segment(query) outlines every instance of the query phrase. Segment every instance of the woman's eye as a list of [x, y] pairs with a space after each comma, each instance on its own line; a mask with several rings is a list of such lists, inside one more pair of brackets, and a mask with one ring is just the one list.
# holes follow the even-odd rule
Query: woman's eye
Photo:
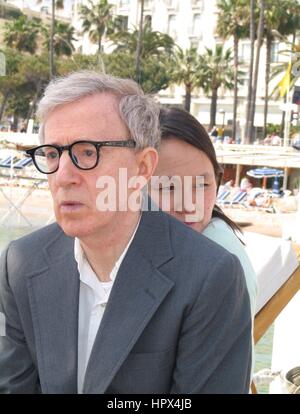
[[209, 186], [209, 184], [205, 183], [200, 183], [196, 185], [195, 184], [194, 188], [204, 188]]
[[169, 185], [171, 186], [164, 187], [160, 187], [160, 191], [165, 191], [163, 192], [169, 191], [173, 191], [174, 189], [174, 185]]

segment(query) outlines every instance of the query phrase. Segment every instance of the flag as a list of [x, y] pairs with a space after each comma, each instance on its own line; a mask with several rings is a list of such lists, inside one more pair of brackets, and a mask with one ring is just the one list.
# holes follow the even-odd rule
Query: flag
[[290, 62], [286, 71], [283, 77], [279, 83], [278, 82], [278, 87], [279, 93], [281, 97], [284, 97], [289, 90], [290, 89], [291, 67], [291, 62]]

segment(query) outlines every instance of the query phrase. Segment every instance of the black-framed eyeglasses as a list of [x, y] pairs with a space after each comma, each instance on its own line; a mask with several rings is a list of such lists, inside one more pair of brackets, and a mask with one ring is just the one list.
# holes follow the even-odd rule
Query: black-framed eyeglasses
[[26, 150], [26, 154], [31, 157], [37, 169], [42, 173], [47, 174], [51, 174], [57, 171], [59, 167], [59, 160], [64, 150], [67, 150], [74, 165], [81, 170], [91, 170], [97, 166], [100, 158], [100, 147], [122, 147], [133, 148], [136, 146], [136, 142], [130, 139], [127, 140], [115, 141], [96, 141], [82, 140], [74, 142], [72, 144], [63, 146], [55, 145], [43, 145]]

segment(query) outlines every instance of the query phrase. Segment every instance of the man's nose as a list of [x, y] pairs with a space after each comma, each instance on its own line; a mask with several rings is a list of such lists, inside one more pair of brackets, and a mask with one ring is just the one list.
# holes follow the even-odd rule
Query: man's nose
[[80, 170], [74, 165], [69, 155], [68, 151], [63, 151], [63, 152], [59, 160], [59, 167], [55, 174], [56, 176], [56, 182], [60, 185], [64, 186], [78, 183], [79, 181]]

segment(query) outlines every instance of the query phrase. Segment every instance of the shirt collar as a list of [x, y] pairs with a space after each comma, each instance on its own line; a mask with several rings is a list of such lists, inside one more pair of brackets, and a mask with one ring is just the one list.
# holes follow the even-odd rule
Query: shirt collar
[[[90, 276], [84, 270], [88, 264], [89, 269], [88, 273], [93, 272], [95, 276], [96, 276], [91, 267], [82, 248], [80, 244], [80, 240], [75, 236], [74, 249], [74, 256], [76, 261], [78, 265], [78, 269], [80, 276], [80, 280], [88, 284], [90, 284], [88, 280], [92, 279], [89, 277], [86, 278], [85, 276]], [[139, 220], [131, 238], [123, 251], [117, 260], [110, 274], [110, 281], [114, 281], [117, 275], [118, 271], [125, 256], [133, 240], [139, 226], [141, 218], [140, 214]], [[97, 280], [98, 282], [98, 277]]]

